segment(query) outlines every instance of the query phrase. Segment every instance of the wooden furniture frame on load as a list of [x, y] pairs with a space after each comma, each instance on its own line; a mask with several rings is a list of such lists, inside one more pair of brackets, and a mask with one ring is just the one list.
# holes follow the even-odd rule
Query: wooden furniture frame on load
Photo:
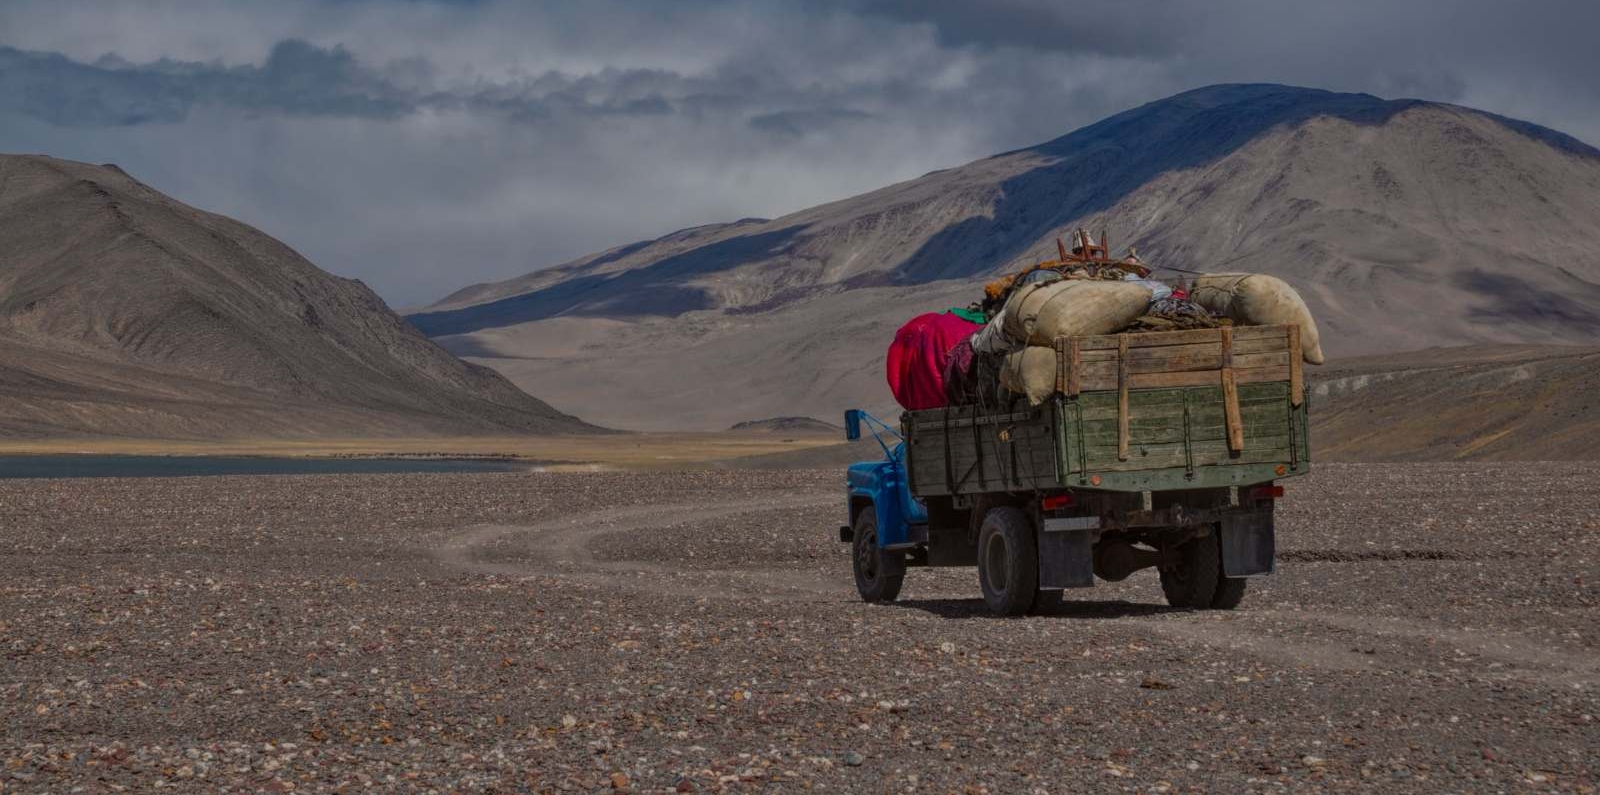
[[1245, 441], [1238, 392], [1239, 384], [1289, 381], [1291, 406], [1298, 407], [1305, 401], [1298, 326], [1253, 326], [1179, 331], [1057, 338], [1054, 345], [1057, 356], [1057, 392], [1074, 399], [1083, 392], [1116, 390], [1118, 397], [1117, 438], [1118, 460], [1128, 460], [1130, 412], [1128, 394], [1130, 390], [1208, 386], [1222, 387], [1229, 452], [1242, 453]]

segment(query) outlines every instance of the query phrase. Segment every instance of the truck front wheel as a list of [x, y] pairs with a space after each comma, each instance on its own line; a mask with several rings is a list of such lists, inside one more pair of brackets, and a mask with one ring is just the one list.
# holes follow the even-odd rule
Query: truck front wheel
[[1016, 616], [1028, 613], [1037, 598], [1038, 570], [1038, 554], [1032, 522], [1024, 511], [1015, 507], [996, 507], [986, 512], [979, 534], [979, 578], [985, 601], [991, 611], [999, 615]]
[[875, 510], [869, 505], [858, 512], [853, 523], [852, 553], [854, 577], [860, 595], [865, 602], [891, 602], [899, 595], [903, 581], [903, 575], [887, 575], [883, 571], [877, 539], [877, 526]]

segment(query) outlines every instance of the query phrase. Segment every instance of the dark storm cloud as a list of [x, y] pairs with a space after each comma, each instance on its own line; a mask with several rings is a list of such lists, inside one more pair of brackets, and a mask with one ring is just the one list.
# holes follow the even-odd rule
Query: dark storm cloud
[[1342, 0], [1338, 2], [1294, 2], [1290, 0], [1213, 0], [1201, 4], [1174, 0], [985, 0], [820, 0], [833, 8], [934, 27], [941, 41], [954, 45], [1017, 46], [1025, 48], [1155, 58], [1229, 49], [1247, 58], [1253, 51], [1281, 56], [1282, 45], [1319, 44], [1302, 54], [1336, 63], [1341, 59], [1327, 57], [1330, 52], [1377, 57], [1379, 67], [1415, 62], [1417, 55], [1451, 54], [1497, 61], [1506, 55], [1519, 62], [1544, 61], [1550, 66], [1572, 67], [1600, 60], [1588, 44], [1600, 19], [1600, 5], [1588, 0], [1545, 0], [1535, 3], [1509, 3], [1502, 0]]
[[952, 45], [987, 45], [1016, 46], [1034, 49], [1098, 53], [1117, 56], [1153, 56], [1169, 54], [1177, 47], [1187, 22], [1194, 14], [1205, 13], [1198, 4], [1168, 2], [1152, 8], [1151, 4], [1121, 0], [1094, 0], [1070, 4], [1045, 0], [994, 0], [980, 3], [967, 0], [834, 0], [833, 6], [907, 22], [932, 24], [942, 42]]
[[1534, 3], [1510, 3], [1499, 0], [1341, 0], [1337, 2], [1290, 2], [1286, 0], [1216, 0], [1202, 4], [1164, 0], [994, 0], [978, 3], [955, 0], [827, 0], [834, 7], [932, 28], [943, 43], [989, 49], [1019, 48], [1043, 52], [1090, 53], [1164, 66], [1187, 73], [1194, 83], [1265, 81], [1495, 106], [1490, 108], [1532, 116], [1536, 122], [1582, 126], [1578, 133], [1597, 138], [1594, 119], [1600, 96], [1590, 76], [1600, 72], [1600, 47], [1594, 46], [1594, 31], [1600, 28], [1600, 4], [1589, 0], [1550, 0]]
[[821, 110], [804, 110], [784, 111], [759, 115], [752, 118], [749, 123], [752, 128], [781, 135], [796, 137], [824, 129], [840, 123], [865, 119], [871, 116], [863, 112], [840, 109], [823, 109]]
[[[660, 91], [693, 89], [695, 82], [668, 73], [639, 70], [604, 72], [598, 75], [575, 77], [551, 73], [517, 84], [481, 86], [473, 90], [417, 90], [361, 64], [343, 47], [320, 48], [300, 40], [277, 42], [262, 66], [235, 66], [166, 60], [138, 65], [110, 55], [91, 63], [78, 63], [58, 54], [27, 52], [0, 45], [0, 110], [24, 114], [62, 126], [116, 126], [182, 122], [197, 106], [284, 115], [392, 119], [426, 110], [451, 110], [497, 114], [511, 120], [531, 121], [548, 118], [557, 112], [602, 115], [656, 115], [673, 112], [673, 105]], [[394, 64], [393, 71], [426, 74], [433, 70], [424, 61]]]
[[341, 48], [321, 49], [299, 41], [282, 41], [275, 46], [262, 66], [230, 66], [161, 60], [147, 64], [133, 64], [111, 55], [90, 63], [78, 63], [54, 53], [27, 52], [0, 46], [0, 109], [23, 113], [64, 126], [109, 126], [180, 122], [195, 105], [212, 105], [295, 115], [345, 115], [372, 118], [392, 118], [415, 108], [417, 100], [358, 64], [352, 55]]
[[1347, 0], [1338, 3], [1236, 0], [1196, 3], [1156, 0], [818, 0], [802, 4], [766, 0], [590, 0], [578, 5], [505, 0], [277, 0], [272, 3], [196, 3], [185, 0], [10, 0], [0, 5], [0, 151], [38, 151], [95, 162], [112, 161], [180, 199], [260, 225], [334, 272], [367, 280], [397, 304], [423, 302], [472, 281], [500, 278], [681, 227], [754, 215], [770, 217], [1002, 151], [1040, 143], [1118, 111], [1198, 86], [1222, 82], [1276, 82], [1459, 103], [1546, 125], [1600, 143], [1600, 50], [1589, 41], [1600, 20], [1600, 3], [1565, 0], [1518, 4], [1471, 0]]

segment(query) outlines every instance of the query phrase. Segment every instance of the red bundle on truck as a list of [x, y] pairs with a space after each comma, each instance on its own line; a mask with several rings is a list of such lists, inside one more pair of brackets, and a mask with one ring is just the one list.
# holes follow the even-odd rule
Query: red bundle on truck
[[962, 341], [981, 328], [981, 324], [963, 317], [964, 310], [941, 313], [928, 313], [915, 317], [898, 330], [888, 351], [887, 364], [887, 381], [897, 402], [907, 410], [924, 410], [947, 405], [944, 377], [951, 351]]

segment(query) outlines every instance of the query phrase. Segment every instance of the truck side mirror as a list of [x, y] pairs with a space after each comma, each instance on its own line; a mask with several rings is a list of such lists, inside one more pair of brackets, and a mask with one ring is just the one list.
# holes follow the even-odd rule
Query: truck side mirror
[[845, 411], [844, 419], [846, 440], [853, 441], [860, 439], [861, 435], [861, 411], [858, 409], [849, 409]]

